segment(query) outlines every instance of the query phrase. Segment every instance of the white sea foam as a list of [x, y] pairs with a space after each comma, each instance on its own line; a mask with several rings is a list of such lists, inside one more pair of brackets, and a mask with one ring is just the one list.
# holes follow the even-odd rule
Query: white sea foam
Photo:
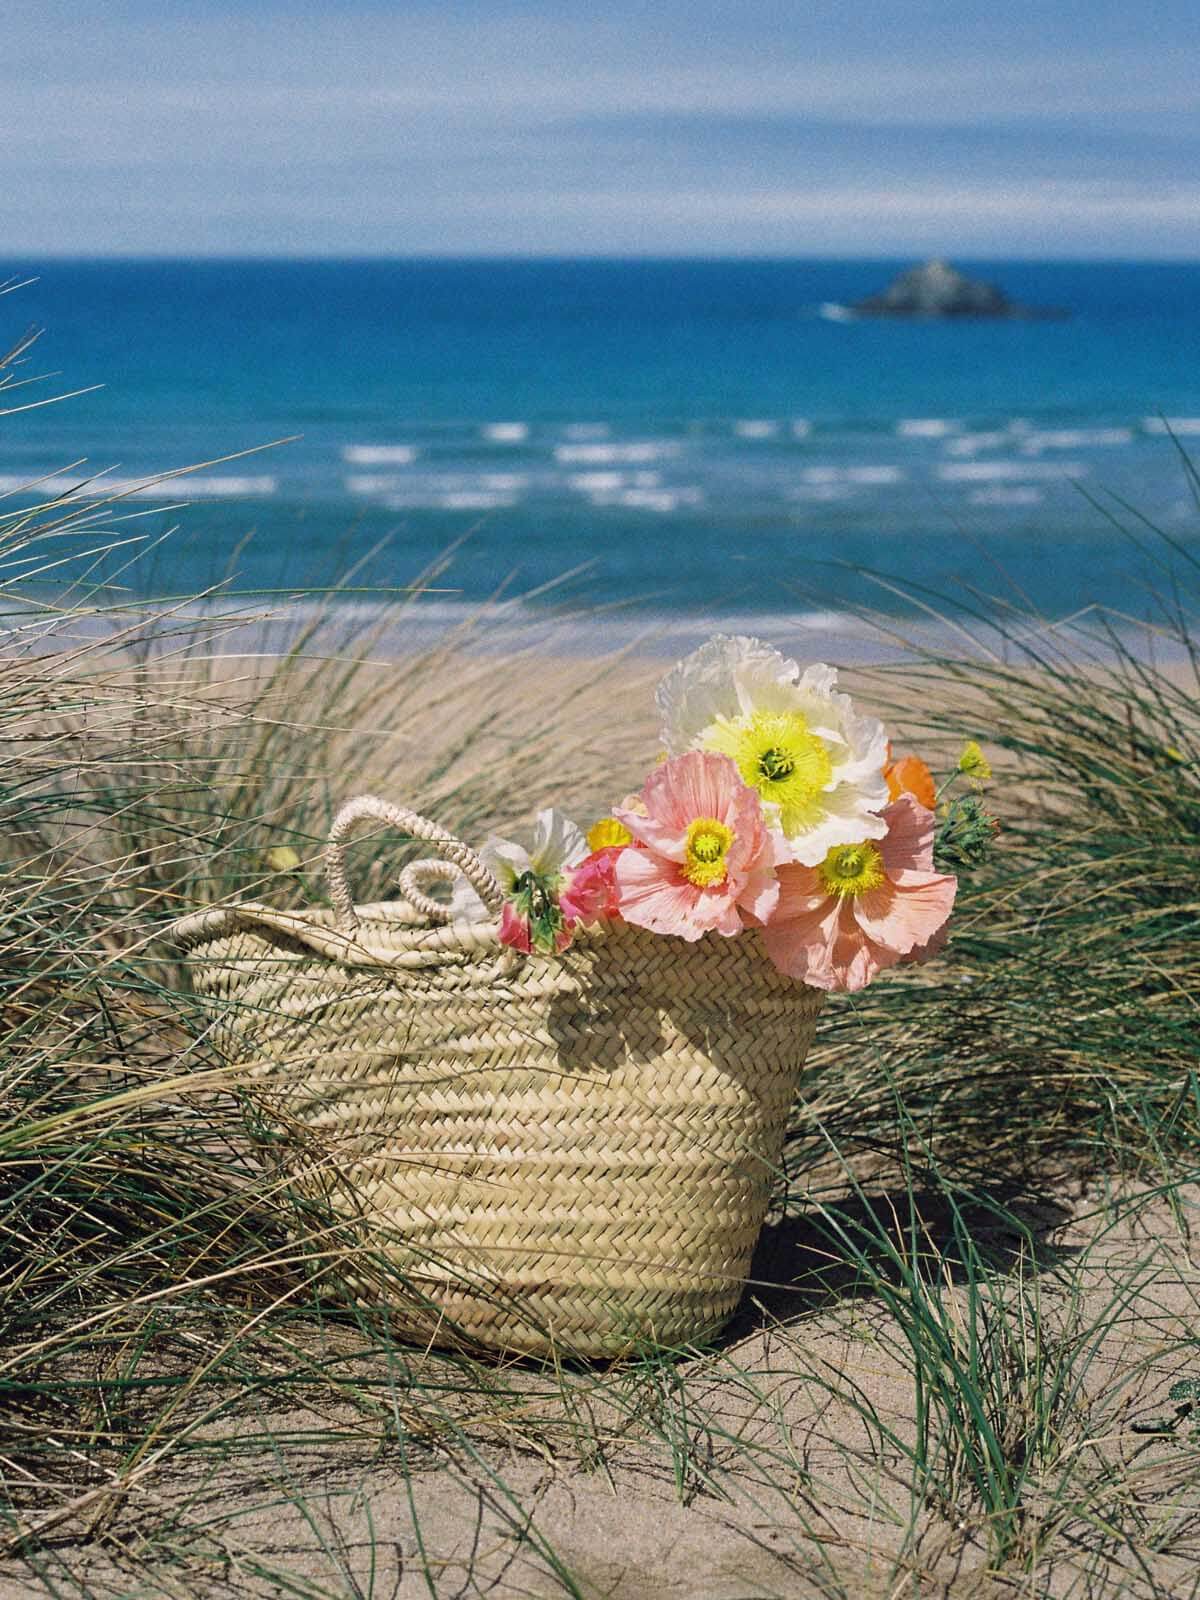
[[682, 507], [696, 507], [703, 504], [704, 496], [698, 488], [689, 486], [672, 489], [647, 489], [637, 488], [624, 491], [620, 497], [621, 504], [630, 508], [664, 512], [670, 512]]
[[733, 429], [736, 436], [749, 440], [762, 440], [776, 437], [779, 431], [779, 423], [769, 419], [739, 419], [734, 422]]
[[853, 487], [843, 482], [815, 482], [792, 486], [787, 492], [788, 499], [796, 501], [829, 502], [847, 499], [853, 495]]
[[1164, 435], [1169, 432], [1178, 436], [1191, 436], [1200, 435], [1200, 417], [1143, 417], [1142, 427], [1148, 434]]
[[597, 422], [599, 423], [575, 423], [564, 425], [563, 434], [566, 439], [575, 442], [584, 442], [604, 439], [608, 437], [610, 432], [609, 423]]
[[341, 459], [350, 465], [363, 466], [402, 465], [412, 464], [419, 454], [418, 448], [408, 444], [391, 444], [387, 445], [348, 445], [341, 450]]
[[1130, 443], [1133, 438], [1133, 429], [1126, 427], [1088, 428], [1030, 431], [1021, 436], [1021, 448], [1023, 452], [1038, 453], [1044, 450], [1069, 449], [1116, 446]]
[[627, 443], [560, 445], [554, 448], [554, 458], [564, 465], [611, 465], [645, 463], [668, 458], [679, 453], [679, 444], [669, 441], [640, 441]]
[[460, 490], [446, 492], [437, 497], [437, 506], [449, 510], [485, 510], [507, 508], [517, 504], [515, 496], [502, 493], [482, 490]]
[[0, 494], [27, 488], [41, 499], [70, 496], [89, 501], [118, 497], [171, 502], [201, 499], [259, 497], [272, 495], [278, 490], [277, 478], [271, 475], [178, 475], [151, 479], [102, 477], [86, 480], [58, 474], [42, 478], [34, 485], [35, 473], [24, 475], [0, 474]]
[[1089, 470], [1085, 464], [1078, 462], [1007, 461], [943, 463], [936, 466], [937, 477], [946, 482], [974, 482], [1046, 479], [1062, 480], [1086, 475]]
[[675, 488], [626, 488], [608, 492], [592, 492], [589, 497], [592, 504], [598, 507], [617, 507], [655, 512], [661, 514], [674, 512], [682, 507], [696, 508], [705, 502], [701, 489], [691, 486]]
[[519, 444], [525, 442], [529, 435], [529, 425], [524, 422], [497, 422], [484, 425], [480, 430], [482, 437], [492, 443]]
[[1044, 491], [1029, 485], [1006, 487], [998, 486], [973, 490], [967, 498], [970, 505], [994, 507], [1025, 506], [1041, 503], [1044, 499]]
[[398, 511], [437, 510], [456, 510], [481, 511], [510, 508], [518, 503], [519, 496], [483, 489], [454, 489], [450, 490], [415, 492], [409, 490], [384, 497], [381, 502], [386, 509]]
[[[22, 474], [0, 474], [0, 495], [24, 491], [42, 498], [50, 499], [69, 492], [78, 485], [79, 481], [60, 475], [44, 476], [35, 470]], [[109, 492], [98, 487], [96, 493]]]
[[347, 476], [343, 481], [348, 493], [375, 497], [386, 496], [386, 504], [393, 509], [444, 508], [454, 498], [454, 508], [474, 508], [477, 501], [481, 509], [497, 495], [504, 504], [515, 503], [512, 497], [529, 487], [530, 474], [516, 472], [401, 474], [359, 474]]
[[807, 438], [812, 434], [813, 424], [807, 419], [795, 418], [790, 421], [790, 430], [793, 437], [798, 440]]
[[823, 302], [818, 307], [818, 315], [825, 320], [836, 322], [850, 322], [856, 320], [856, 314], [851, 308], [837, 302]]
[[803, 468], [802, 477], [809, 485], [838, 484], [857, 486], [887, 485], [905, 481], [907, 476], [903, 469], [889, 465], [871, 465], [844, 467], [822, 465]]
[[475, 482], [479, 488], [490, 491], [511, 492], [521, 491], [529, 487], [529, 474], [516, 472], [502, 472], [500, 473], [486, 473], [479, 475]]
[[955, 456], [970, 456], [981, 450], [997, 449], [1011, 446], [1013, 439], [1011, 434], [1007, 429], [982, 431], [968, 433], [948, 439], [945, 446], [947, 454]]
[[613, 492], [622, 488], [626, 484], [627, 475], [618, 471], [595, 471], [568, 476], [567, 483], [571, 489], [586, 493], [600, 493]]
[[200, 476], [182, 475], [165, 480], [157, 484], [132, 483], [132, 493], [139, 498], [158, 499], [166, 495], [172, 499], [215, 498], [254, 496], [268, 496], [276, 493], [278, 485], [275, 475], [220, 475]]
[[961, 430], [961, 423], [953, 419], [937, 418], [905, 418], [896, 423], [895, 433], [901, 438], [926, 438], [933, 439], [944, 438]]
[[342, 480], [349, 494], [404, 494], [413, 506], [442, 504], [442, 494], [511, 494], [530, 487], [530, 474], [526, 472], [392, 472], [353, 472]]
[[397, 489], [403, 481], [397, 474], [352, 474], [343, 477], [343, 485], [347, 493], [354, 495], [364, 495], [368, 496], [389, 493]]

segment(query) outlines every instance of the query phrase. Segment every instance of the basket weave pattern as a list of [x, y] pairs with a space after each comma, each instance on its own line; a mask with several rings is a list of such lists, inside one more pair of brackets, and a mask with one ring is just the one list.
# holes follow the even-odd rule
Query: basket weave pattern
[[822, 997], [776, 972], [753, 934], [688, 943], [617, 923], [583, 932], [563, 956], [513, 958], [488, 922], [433, 926], [404, 901], [356, 908], [350, 923], [336, 912], [284, 913], [253, 905], [198, 913], [175, 926], [176, 943], [190, 956], [195, 988], [214, 1002], [222, 1046], [244, 1071], [265, 1111], [281, 1125], [304, 1128], [291, 1169], [297, 1186], [324, 1193], [341, 1216], [355, 1219], [427, 1297], [431, 1308], [400, 1307], [396, 1319], [412, 1334], [529, 1353], [620, 1354], [641, 1340], [682, 1343], [714, 1332], [737, 1302], [765, 1211], [798, 1078]]

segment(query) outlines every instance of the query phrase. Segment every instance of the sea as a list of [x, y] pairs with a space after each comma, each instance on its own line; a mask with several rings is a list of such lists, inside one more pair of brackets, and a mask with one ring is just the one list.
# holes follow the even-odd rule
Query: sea
[[179, 596], [205, 591], [242, 604], [337, 589], [338, 602], [361, 607], [424, 582], [423, 616], [446, 623], [496, 599], [532, 615], [566, 607], [608, 638], [645, 628], [703, 631], [712, 622], [768, 632], [873, 613], [902, 622], [958, 608], [965, 616], [1150, 616], [1175, 581], [1194, 581], [1200, 525], [1185, 458], [1200, 449], [1200, 263], [956, 261], [1024, 303], [1064, 310], [1062, 318], [970, 323], [858, 320], [846, 308], [912, 263], [899, 260], [208, 260], [0, 261], [0, 340], [7, 349], [31, 326], [43, 329], [0, 389], [0, 510], [54, 498], [118, 494], [122, 550], [113, 581], [124, 595]]

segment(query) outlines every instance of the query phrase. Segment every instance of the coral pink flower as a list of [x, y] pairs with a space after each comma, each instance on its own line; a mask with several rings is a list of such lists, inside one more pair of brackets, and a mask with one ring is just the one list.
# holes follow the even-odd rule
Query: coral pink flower
[[654, 931], [694, 941], [710, 930], [730, 937], [742, 930], [747, 916], [764, 921], [770, 917], [779, 896], [772, 845], [757, 793], [743, 782], [732, 759], [723, 755], [692, 750], [660, 765], [648, 777], [639, 798], [646, 811], [619, 807], [616, 813], [641, 848], [623, 848], [615, 863], [618, 910], [626, 921]]
[[559, 906], [569, 926], [609, 919], [619, 915], [615, 870], [616, 861], [625, 846], [603, 846], [584, 858], [569, 874], [566, 888], [559, 895]]
[[761, 934], [768, 952], [778, 969], [814, 987], [829, 990], [859, 990], [881, 970], [899, 963], [925, 959], [940, 947], [956, 893], [956, 878], [933, 871], [934, 815], [906, 793], [881, 813], [889, 828], [883, 839], [833, 847], [818, 868], [789, 864], [779, 868], [780, 894], [777, 908]]

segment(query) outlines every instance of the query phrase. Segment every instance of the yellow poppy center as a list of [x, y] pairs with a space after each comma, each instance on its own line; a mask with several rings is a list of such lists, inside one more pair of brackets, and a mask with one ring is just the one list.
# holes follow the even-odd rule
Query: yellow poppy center
[[683, 876], [695, 886], [705, 888], [719, 885], [725, 881], [727, 874], [727, 855], [735, 840], [734, 831], [717, 818], [697, 818], [689, 825], [685, 843], [685, 860], [682, 866]]
[[719, 717], [703, 734], [703, 746], [732, 758], [745, 784], [756, 789], [764, 801], [779, 805], [782, 830], [789, 836], [805, 831], [822, 819], [825, 810], [820, 800], [832, 777], [832, 762], [825, 742], [811, 731], [802, 713], [760, 711], [734, 718]]
[[881, 853], [874, 843], [866, 841], [860, 844], [836, 846], [830, 849], [818, 872], [827, 891], [839, 897], [855, 897], [881, 886], [886, 881]]

